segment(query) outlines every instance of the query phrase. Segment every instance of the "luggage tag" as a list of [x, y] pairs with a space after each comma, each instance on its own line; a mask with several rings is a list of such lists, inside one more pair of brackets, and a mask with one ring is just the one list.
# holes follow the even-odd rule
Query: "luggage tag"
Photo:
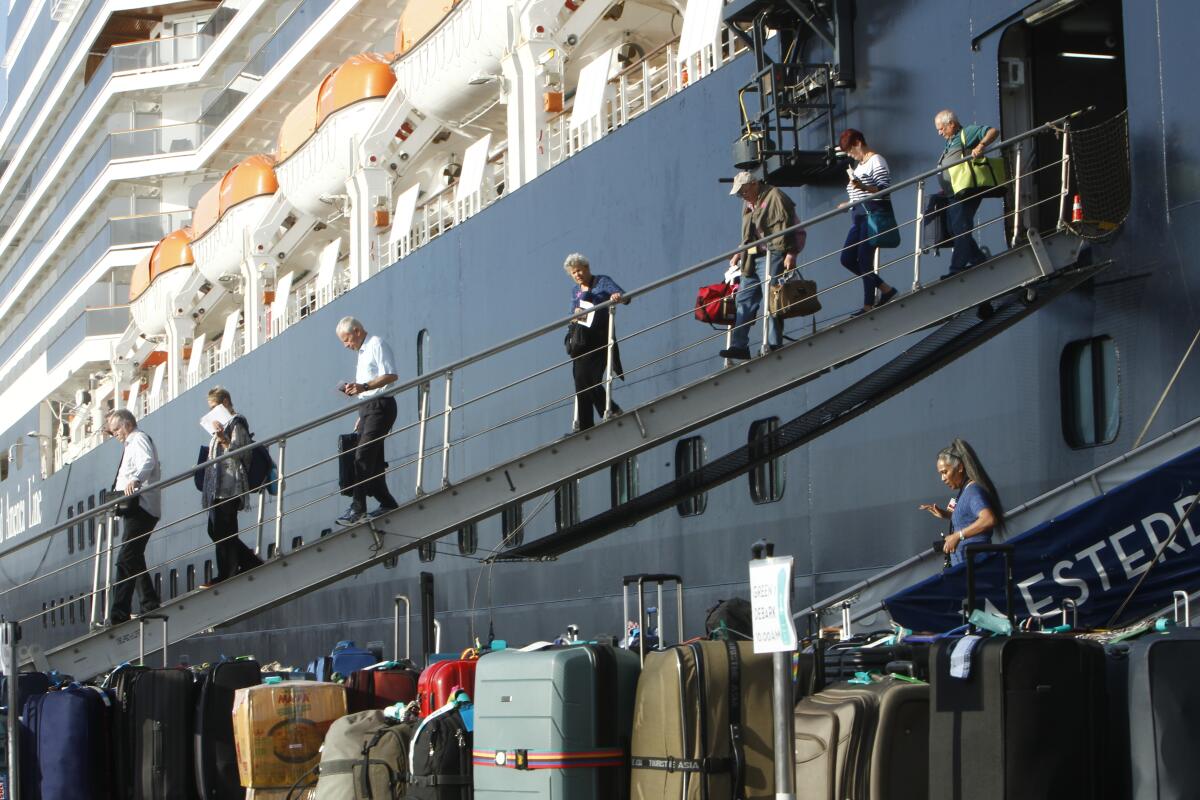
[[451, 701], [456, 707], [465, 729], [469, 733], [473, 733], [474, 728], [473, 721], [473, 703], [470, 697], [465, 690], [460, 690], [456, 690]]
[[973, 650], [983, 637], [973, 635], [965, 636], [953, 646], [950, 656], [950, 677], [965, 679], [970, 676], [971, 656]]
[[983, 611], [979, 609], [974, 609], [967, 620], [972, 625], [1002, 636], [1009, 636], [1013, 633], [1011, 622], [1005, 617]]

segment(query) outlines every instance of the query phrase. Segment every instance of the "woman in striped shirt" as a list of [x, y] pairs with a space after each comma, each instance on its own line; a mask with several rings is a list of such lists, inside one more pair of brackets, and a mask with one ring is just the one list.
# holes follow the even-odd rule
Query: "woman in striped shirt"
[[851, 315], [858, 316], [886, 303], [895, 297], [897, 290], [881, 279], [874, 271], [875, 247], [869, 243], [866, 204], [859, 202], [890, 186], [890, 174], [886, 160], [879, 154], [869, 148], [861, 131], [851, 128], [842, 132], [839, 141], [840, 149], [854, 160], [853, 176], [846, 187], [849, 199], [843, 206], [858, 203], [852, 206], [852, 224], [841, 252], [841, 264], [853, 273], [862, 276], [863, 290], [863, 307]]

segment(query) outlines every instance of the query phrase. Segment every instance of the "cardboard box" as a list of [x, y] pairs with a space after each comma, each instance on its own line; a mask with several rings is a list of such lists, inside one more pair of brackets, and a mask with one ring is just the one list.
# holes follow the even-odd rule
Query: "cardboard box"
[[[245, 800], [288, 800], [288, 790], [280, 789], [260, 789], [250, 788], [246, 790]], [[311, 787], [302, 790], [298, 790], [290, 799], [291, 800], [315, 800], [316, 796], [316, 791], [315, 787]]]
[[309, 681], [287, 681], [273, 684], [264, 684], [236, 690], [233, 711], [234, 734], [241, 785], [258, 789], [287, 789], [318, 763], [325, 735], [332, 722], [346, 714], [345, 690], [341, 685]]

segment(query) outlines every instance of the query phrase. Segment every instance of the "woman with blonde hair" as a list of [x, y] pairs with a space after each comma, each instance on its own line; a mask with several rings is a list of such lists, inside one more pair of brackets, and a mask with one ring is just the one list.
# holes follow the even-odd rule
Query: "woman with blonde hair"
[[[262, 561], [239, 537], [238, 512], [249, 507], [249, 474], [252, 456], [248, 450], [243, 454], [212, 464], [205, 468], [203, 479], [203, 503], [208, 512], [207, 533], [216, 546], [217, 573], [207, 582], [199, 588], [208, 588], [234, 575], [261, 565]], [[222, 405], [232, 416], [226, 423], [214, 422], [208, 453], [210, 459], [217, 458], [227, 452], [240, 449], [252, 442], [247, 420], [235, 411], [230, 393], [218, 385], [208, 392], [207, 399], [210, 410]]]

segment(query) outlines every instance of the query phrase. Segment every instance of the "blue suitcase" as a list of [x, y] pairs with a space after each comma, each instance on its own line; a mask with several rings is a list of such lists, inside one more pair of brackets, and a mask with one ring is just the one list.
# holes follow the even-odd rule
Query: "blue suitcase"
[[335, 675], [340, 676], [343, 680], [348, 678], [352, 673], [370, 666], [381, 661], [380, 655], [370, 650], [356, 647], [354, 641], [345, 640], [338, 642], [325, 663], [328, 671], [323, 677], [319, 671], [318, 676], [320, 680], [333, 680]]
[[113, 699], [111, 691], [73, 684], [61, 689], [31, 696], [25, 706], [26, 733], [22, 757], [21, 800], [109, 800], [111, 789], [111, 742]]

